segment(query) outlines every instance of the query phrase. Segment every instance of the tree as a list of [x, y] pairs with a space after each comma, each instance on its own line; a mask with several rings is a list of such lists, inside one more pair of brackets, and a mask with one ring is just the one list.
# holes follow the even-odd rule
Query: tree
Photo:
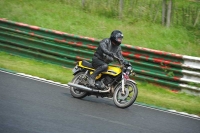
[[166, 1], [168, 0], [163, 0], [162, 5], [162, 25], [168, 27], [170, 27], [171, 22], [172, 10], [173, 0]]
[[166, 18], [166, 0], [163, 0], [162, 5], [162, 25], [165, 26]]
[[85, 0], [82, 0], [82, 7], [85, 8]]
[[119, 18], [122, 19], [123, 15], [123, 0], [119, 0]]

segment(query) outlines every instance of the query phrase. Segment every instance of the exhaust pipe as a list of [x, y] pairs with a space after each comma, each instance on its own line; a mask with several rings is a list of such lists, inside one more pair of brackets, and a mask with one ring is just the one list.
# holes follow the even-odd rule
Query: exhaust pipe
[[75, 84], [70, 82], [70, 83], [67, 84], [71, 87], [76, 87], [77, 89], [89, 92], [99, 92], [99, 90], [92, 89], [81, 85]]

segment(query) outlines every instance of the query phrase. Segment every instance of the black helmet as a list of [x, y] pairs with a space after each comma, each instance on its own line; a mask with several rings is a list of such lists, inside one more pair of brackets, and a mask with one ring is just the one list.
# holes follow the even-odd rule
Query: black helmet
[[118, 30], [114, 30], [111, 34], [110, 38], [112, 42], [114, 42], [116, 45], [120, 45], [122, 41], [123, 36], [122, 32]]

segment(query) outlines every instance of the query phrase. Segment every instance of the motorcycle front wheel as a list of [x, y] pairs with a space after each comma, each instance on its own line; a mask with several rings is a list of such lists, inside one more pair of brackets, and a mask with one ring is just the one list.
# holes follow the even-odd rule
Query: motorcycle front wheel
[[[70, 92], [73, 97], [81, 99], [82, 98], [86, 97], [87, 96], [87, 92], [83, 91], [80, 90], [75, 87], [70, 87]], [[82, 80], [84, 79], [82, 78], [84, 74], [84, 72], [80, 72], [76, 74], [72, 80], [72, 83], [77, 84], [79, 84], [81, 81]]]
[[125, 94], [122, 93], [122, 86], [121, 84], [117, 86], [114, 92], [113, 99], [115, 105], [120, 108], [126, 108], [130, 106], [134, 103], [136, 99], [138, 94], [138, 90], [136, 84], [134, 84], [134, 83], [130, 81], [126, 81], [126, 82], [125, 86], [124, 84]]

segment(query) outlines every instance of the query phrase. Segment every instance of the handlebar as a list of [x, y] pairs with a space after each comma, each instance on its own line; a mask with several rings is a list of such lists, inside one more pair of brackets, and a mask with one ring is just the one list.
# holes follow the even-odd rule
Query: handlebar
[[[113, 57], [118, 60], [120, 63], [120, 68], [123, 70], [125, 66], [126, 65], [122, 63], [124, 62], [121, 62], [120, 58], [119, 58], [116, 56]], [[132, 71], [131, 70], [131, 75], [134, 76], [136, 75], [136, 73]]]

